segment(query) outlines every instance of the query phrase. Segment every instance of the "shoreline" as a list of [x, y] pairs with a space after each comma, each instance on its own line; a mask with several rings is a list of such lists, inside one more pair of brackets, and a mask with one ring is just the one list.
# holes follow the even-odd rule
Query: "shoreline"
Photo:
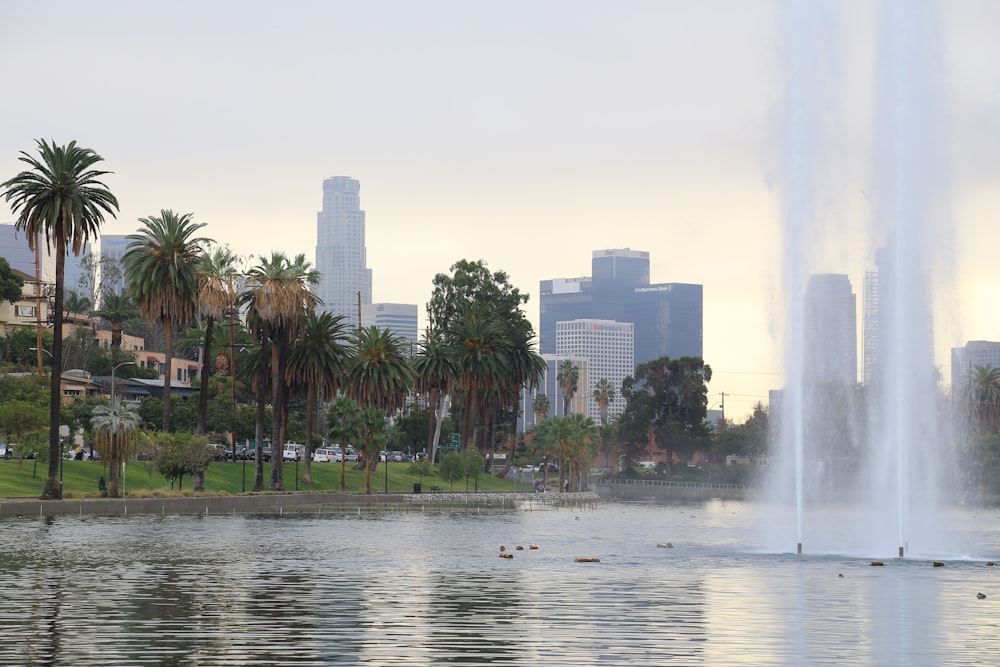
[[212, 495], [163, 498], [90, 498], [51, 500], [11, 498], [0, 499], [0, 519], [63, 516], [195, 515], [273, 515], [277, 516], [294, 515], [403, 511], [494, 511], [527, 510], [596, 505], [600, 498], [595, 492], [553, 493], [511, 492], [438, 492], [423, 494], [396, 493], [364, 495], [335, 492], [273, 493], [233, 496]]

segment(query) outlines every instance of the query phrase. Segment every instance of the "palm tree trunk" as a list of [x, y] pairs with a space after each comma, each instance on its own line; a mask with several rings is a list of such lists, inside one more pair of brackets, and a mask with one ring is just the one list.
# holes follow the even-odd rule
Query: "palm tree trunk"
[[163, 408], [162, 429], [165, 433], [169, 431], [169, 427], [171, 408], [170, 390], [171, 386], [172, 365], [173, 323], [169, 317], [164, 320], [165, 338], [165, 351], [163, 401]]
[[282, 491], [282, 465], [281, 414], [281, 392], [280, 371], [280, 346], [272, 340], [271, 347], [272, 415], [272, 437], [271, 441], [272, 453], [270, 484], [271, 490]]
[[117, 454], [110, 457], [108, 475], [107, 497], [111, 498], [115, 498], [119, 497], [119, 478], [120, 462]]
[[440, 392], [436, 389], [432, 389], [428, 392], [427, 399], [427, 404], [429, 408], [430, 419], [428, 421], [427, 441], [428, 445], [427, 450], [433, 449], [434, 434], [437, 429], [437, 399]]
[[60, 216], [55, 228], [56, 252], [56, 275], [54, 312], [50, 313], [53, 318], [52, 370], [50, 378], [49, 446], [48, 476], [40, 499], [62, 499], [62, 490], [59, 482], [60, 444], [59, 436], [60, 418], [60, 409], [62, 401], [61, 380], [62, 354], [63, 339], [62, 314], [64, 295], [65, 251], [65, 234], [64, 217]]
[[266, 384], [261, 376], [259, 382], [257, 396], [255, 427], [255, 466], [253, 490], [256, 492], [262, 492], [264, 487], [263, 474], [263, 449]]
[[371, 435], [366, 433], [365, 460], [365, 495], [371, 495], [371, 480], [372, 460], [377, 460], [379, 454], [371, 452], [372, 446]]
[[197, 422], [197, 435], [205, 435], [207, 406], [208, 398], [208, 388], [210, 373], [210, 359], [214, 325], [214, 319], [211, 315], [206, 318], [206, 327], [205, 338], [203, 347], [201, 371], [200, 376], [200, 389]]
[[313, 419], [315, 395], [315, 383], [310, 382], [307, 387], [306, 408], [306, 435], [305, 450], [303, 466], [303, 483], [307, 486], [310, 482], [312, 454]]
[[438, 398], [438, 403], [436, 407], [436, 419], [434, 435], [430, 455], [430, 460], [432, 464], [436, 461], [436, 456], [440, 440], [441, 428], [444, 415], [445, 404], [447, 396], [444, 392], [441, 392]]

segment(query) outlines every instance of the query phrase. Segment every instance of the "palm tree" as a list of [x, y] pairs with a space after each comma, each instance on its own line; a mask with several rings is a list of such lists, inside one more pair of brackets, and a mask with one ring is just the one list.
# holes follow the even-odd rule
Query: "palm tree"
[[310, 483], [312, 443], [315, 409], [317, 400], [328, 401], [336, 394], [348, 361], [347, 331], [343, 316], [335, 316], [328, 312], [308, 313], [305, 318], [300, 335], [291, 349], [285, 378], [290, 385], [306, 385], [306, 436], [303, 479], [306, 484]]
[[598, 403], [600, 414], [600, 418], [603, 425], [607, 425], [608, 411], [610, 403], [614, 401], [616, 396], [615, 390], [610, 381], [606, 378], [601, 378], [596, 384], [593, 390], [592, 396], [594, 401]]
[[559, 363], [557, 374], [557, 379], [563, 394], [563, 414], [566, 415], [570, 414], [570, 407], [571, 401], [578, 389], [579, 374], [579, 370], [572, 360], [566, 359]]
[[270, 347], [270, 382], [272, 398], [272, 446], [271, 489], [283, 491], [282, 459], [277, 450], [283, 441], [282, 416], [287, 390], [283, 380], [288, 358], [288, 347], [298, 334], [306, 314], [314, 309], [319, 300], [313, 289], [319, 283], [320, 275], [300, 253], [292, 262], [282, 252], [272, 252], [271, 257], [259, 257], [259, 263], [249, 271], [243, 301], [248, 307], [247, 317], [249, 325], [261, 342], [263, 355], [265, 348]]
[[575, 414], [568, 417], [572, 427], [572, 437], [569, 444], [568, 459], [570, 467], [569, 483], [572, 489], [577, 490], [582, 489], [584, 482], [584, 473], [589, 468], [595, 457], [601, 440], [600, 427], [588, 416], [581, 414]]
[[75, 290], [67, 290], [64, 296], [64, 318], [68, 319], [69, 314], [78, 314], [87, 315], [91, 310], [91, 302], [89, 297], [80, 293]]
[[211, 356], [214, 322], [232, 313], [235, 306], [238, 257], [227, 247], [216, 247], [209, 252], [203, 253], [196, 266], [196, 273], [198, 281], [197, 301], [199, 313], [205, 317], [205, 333], [201, 358], [200, 387], [196, 433], [204, 436], [208, 397], [208, 384], [213, 364]]
[[547, 394], [537, 392], [533, 400], [532, 409], [535, 419], [535, 423], [538, 424], [542, 423], [547, 416], [550, 410], [550, 402]]
[[138, 232], [125, 237], [129, 242], [121, 261], [129, 291], [146, 320], [163, 324], [165, 335], [162, 431], [167, 432], [170, 424], [173, 339], [174, 327], [187, 325], [193, 318], [197, 309], [198, 283], [196, 268], [208, 239], [193, 236], [205, 223], [192, 223], [191, 214], [179, 215], [165, 208], [160, 215], [138, 219], [145, 226]]
[[455, 320], [449, 330], [449, 336], [456, 351], [455, 355], [458, 368], [457, 386], [465, 394], [464, 416], [461, 439], [465, 446], [475, 446], [474, 438], [476, 418], [480, 416], [484, 406], [483, 396], [486, 391], [494, 387], [508, 372], [509, 361], [505, 352], [509, 345], [500, 322], [477, 311], [471, 307]]
[[[92, 150], [79, 147], [74, 140], [63, 147], [38, 139], [37, 144], [39, 158], [22, 151], [19, 159], [31, 167], [2, 184], [4, 198], [17, 218], [14, 229], [25, 233], [32, 250], [39, 249], [42, 234], [50, 256], [54, 249], [56, 260], [56, 278], [54, 298], [54, 313], [61, 314], [64, 309], [65, 256], [69, 249], [78, 257], [91, 237], [97, 235], [106, 214], [114, 217], [118, 209], [117, 199], [99, 179], [108, 172], [92, 168], [104, 159]], [[56, 369], [62, 368], [62, 317], [56, 316], [53, 323], [52, 368], [50, 383], [48, 476], [41, 495], [41, 499], [59, 499], [62, 495], [58, 478], [60, 458], [60, 408], [62, 404], [61, 375]]]
[[94, 407], [91, 419], [91, 424], [94, 430], [96, 447], [102, 459], [109, 463], [108, 496], [118, 498], [118, 475], [122, 462], [126, 461], [134, 451], [136, 446], [136, 435], [141, 420], [137, 408], [134, 404], [125, 404], [117, 396], [109, 405], [101, 404]]
[[1000, 413], [1000, 370], [990, 365], [977, 365], [972, 370], [969, 387], [971, 412], [980, 426], [988, 427], [995, 423]]
[[[390, 415], [402, 407], [413, 385], [414, 372], [404, 351], [405, 340], [389, 331], [372, 326], [358, 330], [353, 341], [357, 355], [351, 360], [346, 377], [345, 393], [364, 408], [375, 408]], [[373, 466], [377, 461], [377, 451], [370, 451], [377, 438], [377, 431], [370, 422], [367, 432], [365, 452], [366, 484], [366, 495], [371, 493], [370, 474]], [[369, 413], [369, 423], [374, 417]]]
[[503, 386], [506, 405], [510, 410], [510, 427], [508, 440], [509, 452], [506, 465], [500, 476], [505, 477], [513, 463], [517, 430], [517, 420], [521, 412], [521, 394], [523, 389], [534, 390], [544, 375], [546, 368], [546, 362], [535, 350], [533, 342], [534, 337], [529, 324], [525, 321], [526, 326], [518, 328], [511, 337], [511, 343], [506, 350], [507, 364], [507, 372], [503, 379]]
[[427, 404], [431, 410], [432, 417], [428, 425], [428, 440], [431, 463], [435, 461], [447, 396], [453, 388], [458, 372], [451, 345], [440, 336], [434, 337], [432, 331], [428, 333], [420, 344], [420, 349], [413, 362], [415, 374], [415, 390], [427, 396]]
[[346, 464], [346, 450], [348, 445], [356, 445], [358, 449], [363, 451], [366, 432], [363, 427], [361, 413], [361, 409], [354, 400], [346, 396], [340, 396], [334, 400], [328, 411], [327, 419], [328, 435], [331, 441], [341, 446], [341, 465], [340, 492], [346, 492], [346, 480], [345, 476]]
[[139, 313], [133, 301], [127, 293], [121, 293], [117, 294], [108, 292], [102, 296], [100, 308], [94, 314], [110, 323], [112, 332], [111, 343], [112, 348], [121, 348], [124, 322], [136, 318]]

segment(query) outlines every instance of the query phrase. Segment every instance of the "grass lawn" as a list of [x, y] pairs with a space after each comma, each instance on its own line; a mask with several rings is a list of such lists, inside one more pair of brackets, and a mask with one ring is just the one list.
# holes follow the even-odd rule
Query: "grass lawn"
[[[421, 483], [423, 492], [429, 492], [432, 487], [438, 487], [443, 491], [466, 491], [465, 479], [451, 485], [435, 475], [422, 477], [410, 473], [410, 463], [380, 463], [371, 476], [372, 494], [385, 492], [387, 482], [389, 492], [412, 492], [415, 483]], [[48, 471], [47, 463], [31, 460], [0, 460], [0, 498], [39, 497]], [[153, 471], [152, 463], [130, 460], [125, 470], [125, 488], [128, 496], [177, 495], [190, 491], [192, 480], [186, 476], [172, 491], [169, 481]], [[205, 489], [208, 494], [239, 494], [253, 489], [254, 463], [234, 462], [212, 462], [205, 473]], [[107, 467], [102, 461], [63, 461], [63, 494], [65, 498], [98, 497], [98, 481], [101, 476], [108, 478]], [[307, 486], [301, 479], [304, 469], [303, 463], [298, 463], [298, 483], [296, 483], [296, 463], [286, 463], [282, 466], [285, 491], [339, 491], [341, 466], [335, 463], [313, 463], [311, 467], [312, 482]], [[478, 491], [528, 491], [529, 484], [518, 484], [486, 474], [479, 474]], [[364, 493], [365, 471], [355, 471], [349, 463], [345, 472], [346, 491], [350, 493]], [[271, 464], [264, 463], [264, 487], [269, 485]], [[469, 478], [468, 491], [476, 490], [477, 481]]]

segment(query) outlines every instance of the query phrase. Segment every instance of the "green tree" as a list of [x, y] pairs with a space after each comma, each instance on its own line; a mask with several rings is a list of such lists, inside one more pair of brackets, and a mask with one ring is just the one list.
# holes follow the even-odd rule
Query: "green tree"
[[64, 319], [69, 319], [70, 314], [79, 314], [86, 315], [91, 313], [92, 303], [88, 295], [82, 294], [76, 290], [67, 290], [64, 299], [64, 311], [63, 315]]
[[205, 223], [192, 223], [191, 214], [178, 214], [164, 208], [160, 215], [139, 219], [143, 226], [139, 231], [126, 237], [129, 242], [122, 260], [130, 293], [146, 320], [163, 324], [165, 335], [162, 431], [170, 431], [173, 340], [175, 327], [184, 326], [193, 319], [197, 307], [198, 284], [196, 266], [208, 240], [194, 235]]
[[560, 386], [563, 397], [563, 415], [569, 415], [571, 401], [578, 389], [579, 377], [579, 369], [572, 360], [566, 359], [560, 362], [557, 372], [557, 381]]
[[550, 410], [550, 402], [548, 396], [544, 393], [536, 393], [532, 405], [532, 410], [535, 417], [535, 423], [540, 424], [547, 417]]
[[94, 430], [97, 449], [102, 459], [108, 462], [109, 468], [108, 493], [109, 497], [119, 497], [118, 488], [119, 472], [122, 462], [127, 460], [134, 451], [137, 444], [136, 435], [139, 424], [139, 416], [134, 405], [124, 403], [117, 398], [109, 404], [95, 406], [92, 412], [91, 423]]
[[[2, 184], [4, 197], [17, 217], [14, 228], [25, 233], [31, 249], [40, 248], [43, 234], [47, 251], [56, 257], [56, 272], [53, 311], [58, 314], [64, 311], [65, 256], [69, 250], [77, 257], [91, 238], [97, 235], [106, 215], [114, 217], [118, 209], [117, 199], [100, 179], [108, 172], [92, 168], [104, 159], [93, 151], [79, 146], [73, 141], [63, 147], [43, 140], [37, 140], [38, 158], [21, 151], [19, 159], [31, 167]], [[59, 410], [61, 402], [61, 374], [53, 371], [50, 381], [48, 476], [41, 495], [42, 499], [61, 499], [61, 489], [58, 481], [60, 444], [59, 431]], [[57, 315], [53, 321], [52, 369], [62, 369], [63, 322]]]
[[27, 451], [24, 447], [23, 437], [26, 433], [43, 429], [46, 423], [47, 409], [36, 404], [20, 400], [10, 400], [0, 404], [0, 434], [5, 434], [8, 442], [16, 442], [20, 445], [17, 449], [18, 456], [22, 458]]
[[16, 303], [21, 298], [24, 282], [22, 277], [14, 272], [5, 258], [0, 257], [0, 300], [5, 300], [12, 304]]
[[600, 378], [594, 387], [592, 394], [592, 398], [598, 405], [602, 424], [606, 426], [608, 418], [609, 405], [615, 400], [616, 396], [615, 390], [610, 381], [606, 378]]
[[474, 448], [468, 448], [459, 454], [462, 470], [466, 480], [466, 491], [469, 492], [469, 478], [473, 479], [476, 484], [476, 490], [478, 490], [478, 477], [482, 472], [484, 468], [485, 460], [478, 450]]
[[976, 365], [971, 372], [966, 391], [970, 410], [971, 421], [977, 428], [988, 431], [996, 431], [1000, 418], [1000, 369], [987, 365]]
[[263, 366], [266, 349], [270, 351], [269, 365], [272, 406], [271, 440], [273, 452], [270, 486], [272, 490], [284, 490], [281, 454], [278, 450], [283, 442], [282, 416], [287, 410], [287, 386], [284, 380], [288, 357], [288, 348], [299, 333], [307, 313], [312, 311], [318, 302], [314, 289], [321, 278], [300, 253], [292, 262], [283, 253], [273, 252], [270, 258], [261, 256], [258, 263], [248, 272], [243, 301], [247, 307], [247, 320], [251, 329], [261, 343], [261, 362]]
[[460, 317], [454, 320], [447, 333], [455, 350], [455, 357], [458, 370], [457, 385], [464, 397], [461, 439], [465, 446], [477, 448], [476, 429], [477, 421], [484, 409], [484, 397], [499, 384], [508, 372], [509, 357], [505, 354], [510, 341], [504, 337], [504, 330], [500, 321], [491, 317], [478, 307], [472, 306]]
[[202, 253], [195, 267], [198, 287], [197, 292], [198, 312], [205, 317], [205, 333], [201, 359], [199, 404], [196, 433], [205, 435], [208, 400], [208, 382], [214, 365], [212, 355], [212, 341], [215, 322], [235, 312], [237, 294], [236, 283], [238, 275], [237, 267], [238, 257], [227, 247], [217, 247]]
[[[389, 331], [372, 326], [358, 330], [352, 341], [352, 345], [357, 354], [350, 360], [346, 376], [345, 393], [364, 408], [376, 408], [386, 414], [394, 414], [404, 403], [413, 385], [414, 372], [404, 351], [405, 340]], [[378, 455], [369, 456], [369, 442], [366, 448], [366, 494], [370, 494], [370, 474], [377, 463]], [[371, 424], [366, 430], [369, 435], [376, 431]]]
[[413, 361], [415, 376], [414, 389], [425, 397], [431, 412], [428, 422], [427, 447], [431, 461], [435, 460], [440, 440], [447, 396], [452, 391], [458, 372], [453, 348], [443, 334], [435, 336], [432, 331], [428, 331], [420, 344], [419, 351]]
[[438, 474], [441, 478], [449, 483], [452, 490], [455, 482], [460, 480], [465, 474], [465, 468], [461, 457], [458, 453], [452, 452], [444, 456], [438, 468]]
[[286, 378], [290, 384], [306, 387], [306, 453], [304, 459], [304, 483], [309, 484], [311, 473], [311, 459], [316, 405], [319, 400], [326, 401], [335, 396], [346, 370], [349, 356], [347, 330], [342, 316], [335, 316], [327, 312], [317, 313], [311, 312], [306, 314], [301, 331], [290, 352]]
[[112, 334], [111, 347], [121, 349], [124, 322], [138, 317], [139, 312], [135, 304], [129, 295], [125, 293], [106, 293], [102, 296], [100, 308], [94, 312], [97, 317], [105, 321], [110, 325]]
[[[328, 409], [327, 420], [328, 436], [332, 442], [342, 447], [342, 454], [346, 454], [346, 448], [353, 445], [356, 450], [363, 450], [363, 445], [365, 434], [360, 408], [354, 400], [346, 396], [340, 396], [333, 401]], [[346, 467], [346, 455], [341, 455], [341, 467], [340, 491], [345, 493], [346, 487], [345, 471]]]
[[700, 357], [683, 357], [676, 359], [662, 357], [637, 366], [635, 376], [626, 378], [621, 389], [627, 402], [625, 411], [628, 415], [624, 422], [631, 429], [633, 439], [645, 420], [650, 440], [666, 452], [669, 468], [676, 452], [688, 457], [696, 450], [706, 444], [711, 431], [706, 422], [708, 399], [707, 383], [711, 380], [712, 370]]

